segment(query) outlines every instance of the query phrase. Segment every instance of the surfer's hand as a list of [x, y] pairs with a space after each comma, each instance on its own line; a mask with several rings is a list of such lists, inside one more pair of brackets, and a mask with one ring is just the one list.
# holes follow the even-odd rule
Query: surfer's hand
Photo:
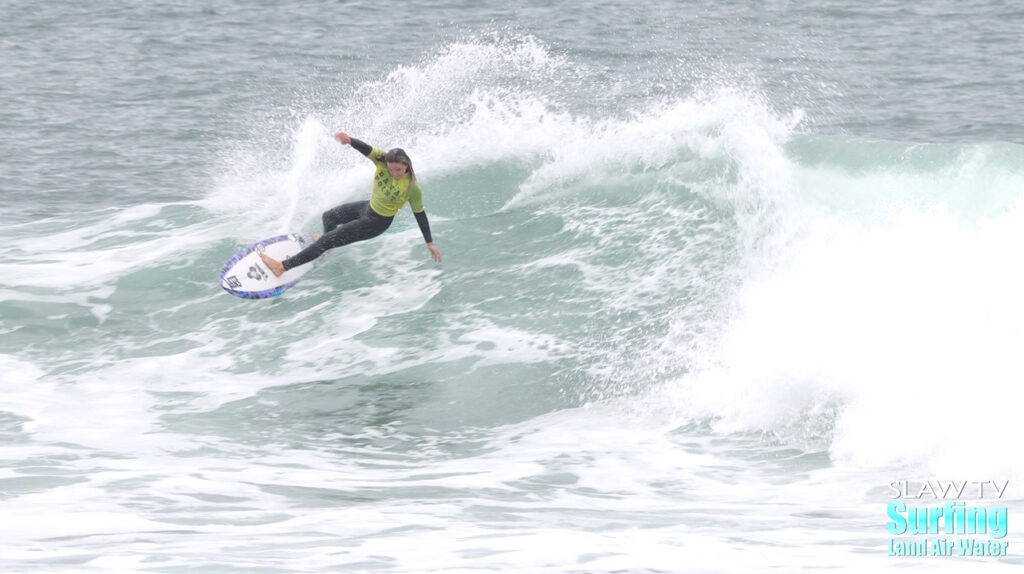
[[431, 253], [433, 260], [440, 263], [442, 260], [440, 252], [436, 246], [432, 243], [428, 243], [427, 246]]
[[352, 138], [344, 132], [339, 132], [334, 135], [336, 140], [345, 145], [350, 145], [352, 141]]

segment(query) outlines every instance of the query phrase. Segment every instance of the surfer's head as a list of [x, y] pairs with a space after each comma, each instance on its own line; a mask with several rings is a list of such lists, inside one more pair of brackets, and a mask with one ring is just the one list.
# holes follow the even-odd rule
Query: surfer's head
[[404, 150], [400, 148], [393, 148], [387, 152], [384, 159], [388, 166], [388, 169], [393, 178], [399, 179], [404, 176], [408, 171], [412, 181], [415, 182], [416, 178], [412, 165], [411, 160]]

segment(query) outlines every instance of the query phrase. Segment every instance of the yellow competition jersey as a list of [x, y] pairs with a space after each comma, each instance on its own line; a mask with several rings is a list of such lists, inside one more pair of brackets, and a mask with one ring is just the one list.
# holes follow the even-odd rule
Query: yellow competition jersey
[[418, 184], [411, 184], [411, 176], [408, 172], [401, 179], [395, 179], [388, 170], [387, 164], [384, 160], [386, 152], [374, 147], [368, 157], [373, 161], [377, 168], [374, 178], [370, 206], [377, 214], [384, 216], [394, 216], [403, 205], [408, 201], [414, 213], [423, 212], [422, 191]]

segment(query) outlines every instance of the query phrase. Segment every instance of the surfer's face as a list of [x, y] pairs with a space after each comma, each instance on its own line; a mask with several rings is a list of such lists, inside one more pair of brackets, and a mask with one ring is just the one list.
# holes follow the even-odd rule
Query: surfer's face
[[387, 164], [389, 172], [395, 179], [399, 179], [405, 175], [407, 171], [407, 167], [403, 163], [395, 162], [390, 162]]

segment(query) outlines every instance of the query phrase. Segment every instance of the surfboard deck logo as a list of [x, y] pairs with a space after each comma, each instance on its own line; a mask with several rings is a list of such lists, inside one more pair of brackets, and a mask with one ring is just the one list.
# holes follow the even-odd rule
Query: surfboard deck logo
[[318, 267], [322, 261], [322, 257], [300, 266], [288, 270], [279, 277], [275, 276], [262, 261], [260, 254], [264, 253], [279, 261], [296, 254], [307, 246], [313, 243], [312, 235], [299, 233], [292, 233], [273, 237], [259, 241], [242, 249], [230, 258], [223, 267], [220, 274], [220, 286], [230, 294], [247, 299], [263, 299], [277, 296], [294, 285], [304, 276]]

